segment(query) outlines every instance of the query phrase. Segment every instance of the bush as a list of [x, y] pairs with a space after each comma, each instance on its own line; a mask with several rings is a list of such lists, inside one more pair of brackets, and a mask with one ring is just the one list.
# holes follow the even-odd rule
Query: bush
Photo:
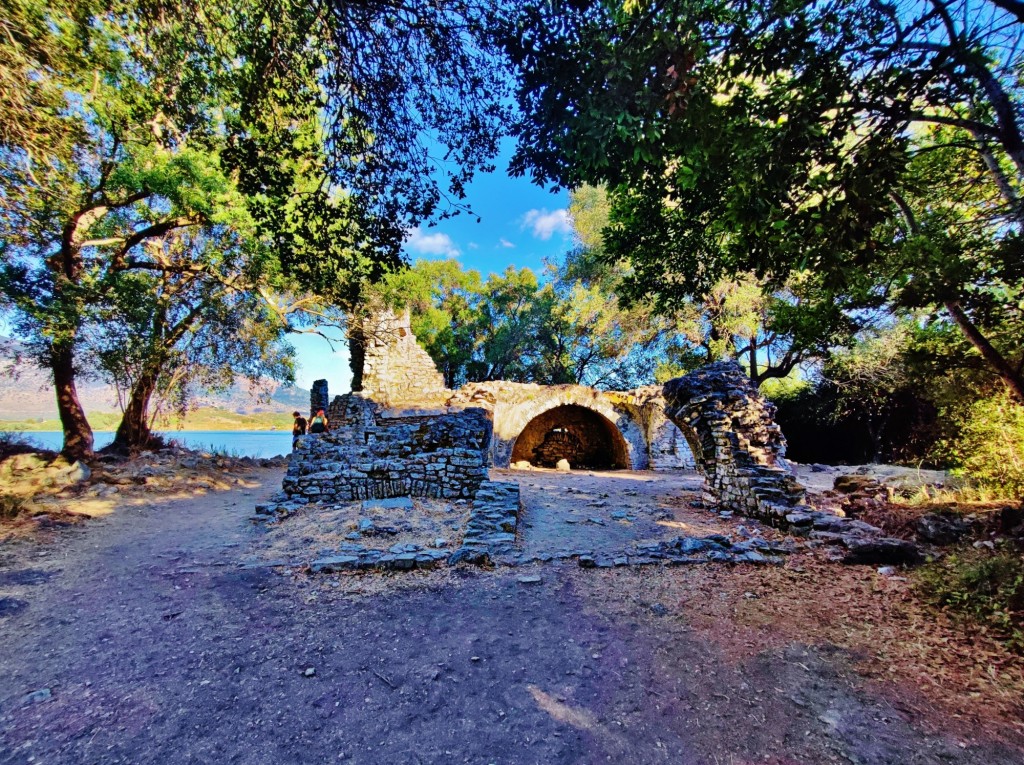
[[918, 573], [921, 590], [928, 601], [966, 616], [974, 621], [995, 631], [1013, 651], [1024, 652], [1024, 557], [1017, 551], [1006, 549], [994, 551], [969, 549], [922, 568]]
[[943, 439], [936, 448], [955, 468], [955, 473], [961, 475], [974, 484], [1003, 497], [1024, 498], [1024, 407], [1014, 401], [1004, 392], [972, 403], [958, 419], [959, 433], [955, 439]]
[[24, 498], [9, 494], [4, 493], [0, 493], [0, 519], [16, 518], [24, 509]]
[[55, 457], [56, 453], [42, 448], [37, 442], [22, 432], [8, 431], [0, 431], [0, 461], [15, 455], [35, 453], [48, 457]]

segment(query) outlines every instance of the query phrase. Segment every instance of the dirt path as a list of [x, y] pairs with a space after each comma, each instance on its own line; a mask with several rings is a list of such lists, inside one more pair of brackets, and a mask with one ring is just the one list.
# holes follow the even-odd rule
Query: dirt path
[[[0, 554], [0, 763], [503, 763], [802, 763], [980, 763], [998, 765], [1022, 762], [1021, 742], [1001, 743], [964, 720], [949, 719], [941, 727], [861, 675], [856, 654], [816, 638], [736, 642], [752, 632], [730, 628], [745, 603], [770, 604], [769, 593], [743, 592], [760, 575], [743, 566], [588, 570], [557, 563], [491, 571], [468, 568], [414, 574], [317, 577], [238, 567], [260, 535], [246, 522], [254, 503], [277, 489], [281, 473], [260, 470], [249, 487], [185, 499], [168, 499], [59, 532], [55, 540], [11, 543]], [[552, 493], [525, 487], [528, 520], [543, 531], [543, 506]], [[652, 489], [645, 501], [672, 503]], [[741, 585], [718, 590], [716, 579]], [[539, 574], [540, 583], [519, 582]]]

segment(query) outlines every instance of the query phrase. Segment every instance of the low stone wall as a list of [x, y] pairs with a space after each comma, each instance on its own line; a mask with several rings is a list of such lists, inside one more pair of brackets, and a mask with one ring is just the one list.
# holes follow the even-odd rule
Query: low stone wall
[[411, 414], [389, 413], [358, 393], [336, 397], [329, 410], [332, 431], [325, 434], [300, 437], [291, 457], [282, 488], [289, 499], [303, 498], [311, 502], [337, 502], [363, 499], [414, 496], [442, 498], [471, 498], [487, 477], [492, 424], [489, 413], [482, 409], [472, 408], [459, 411]]
[[517, 483], [489, 481], [482, 484], [474, 499], [472, 513], [464, 535], [461, 547], [449, 559], [449, 563], [467, 562], [480, 564], [492, 562], [493, 555], [510, 552], [515, 541], [515, 536], [521, 508], [520, 487]]

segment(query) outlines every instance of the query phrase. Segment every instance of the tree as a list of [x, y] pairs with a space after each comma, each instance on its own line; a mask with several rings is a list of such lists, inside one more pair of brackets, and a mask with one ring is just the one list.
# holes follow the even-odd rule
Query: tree
[[[155, 273], [154, 290], [169, 275], [188, 273], [266, 294], [294, 280], [343, 306], [357, 306], [363, 286], [400, 265], [399, 249], [406, 228], [428, 217], [456, 211], [467, 180], [495, 154], [505, 110], [500, 104], [500, 68], [494, 67], [485, 29], [491, 3], [436, 4], [414, 0], [378, 4], [250, 2], [94, 6], [86, 0], [43, 6], [32, 0], [10, 0], [0, 57], [15, 85], [0, 101], [0, 156], [2, 260], [0, 283], [4, 304], [35, 351], [34, 358], [53, 373], [68, 457], [88, 456], [93, 439], [74, 384], [83, 361], [75, 356], [100, 304], [115, 304], [124, 271]], [[221, 272], [223, 254], [203, 248], [207, 261], [183, 265], [159, 256], [162, 242], [185, 231], [212, 235], [245, 257], [238, 269]], [[135, 422], [125, 433], [143, 434], [138, 407], [129, 407]], [[400, 75], [394, 67], [396, 60], [407, 61]]]
[[[107, 273], [106, 301], [96, 307], [97, 321], [82, 345], [82, 355], [118, 392], [124, 413], [110, 448], [128, 450], [149, 446], [156, 399], [184, 413], [197, 390], [222, 390], [230, 387], [242, 375], [258, 386], [269, 378], [288, 383], [295, 381], [290, 347], [284, 342], [289, 318], [273, 311], [274, 305], [249, 284], [231, 257], [232, 245], [203, 233], [185, 230], [166, 235], [161, 242], [151, 242], [147, 249], [173, 268], [158, 270], [124, 270]], [[208, 278], [201, 266], [219, 260], [220, 273], [217, 279]]]
[[456, 387], [467, 382], [501, 380], [547, 384], [584, 384], [602, 387], [633, 387], [639, 382], [650, 382], [664, 328], [633, 320], [634, 313], [619, 308], [616, 299], [596, 285], [585, 286], [581, 281], [564, 279], [564, 269], [548, 268], [543, 283], [532, 270], [510, 268], [483, 281], [477, 271], [463, 271], [457, 261], [420, 261], [408, 270], [391, 275], [377, 288], [371, 305], [378, 302], [393, 309], [410, 308], [414, 333], [444, 374], [447, 386]]
[[903, 310], [945, 310], [945, 314], [962, 333], [989, 369], [1018, 400], [1024, 400], [1024, 354], [1020, 351], [1024, 336], [1024, 262], [1019, 230], [1007, 226], [1005, 201], [995, 184], [987, 182], [988, 168], [960, 128], [937, 127], [926, 130], [916, 141], [904, 187], [891, 195], [898, 214], [881, 240], [886, 243], [876, 258], [880, 277], [885, 280], [889, 300]]
[[[54, 23], [55, 45], [82, 55], [67, 55], [68, 69], [25, 69], [64, 97], [50, 117], [64, 128], [48, 146], [48, 133], [34, 133], [32, 140], [49, 151], [34, 152], [31, 141], [0, 148], [0, 178], [3, 190], [0, 212], [0, 292], [36, 362], [52, 371], [65, 438], [64, 454], [75, 459], [90, 455], [93, 435], [77, 395], [76, 378], [82, 370], [81, 341], [91, 331], [100, 306], [136, 293], [141, 281], [124, 293], [125, 274], [140, 272], [158, 276], [149, 282], [155, 289], [173, 275], [241, 288], [269, 287], [279, 281], [295, 248], [277, 246], [263, 235], [253, 210], [272, 209], [263, 200], [276, 196], [289, 202], [277, 207], [281, 221], [295, 223], [282, 234], [317, 242], [307, 233], [321, 229], [362, 224], [361, 216], [344, 214], [348, 199], [330, 190], [314, 190], [323, 175], [315, 103], [277, 109], [284, 122], [271, 137], [288, 152], [277, 163], [277, 176], [257, 190], [243, 188], [226, 157], [238, 129], [239, 88], [211, 63], [175, 19], [143, 19], [127, 10], [96, 13], [82, 4], [77, 23]], [[201, 260], [169, 258], [163, 242], [202, 232], [225, 246], [196, 249]], [[123, 438], [144, 437], [145, 407], [128, 408]], [[327, 250], [336, 262], [363, 263], [364, 250], [346, 249], [344, 239]], [[158, 370], [150, 369], [144, 379], [155, 381]], [[253, 157], [253, 161], [266, 162], [266, 154]]]
[[[749, 273], [778, 289], [793, 275], [814, 274], [818, 301], [857, 310], [879, 306], [888, 285], [876, 277], [892, 259], [891, 223], [903, 213], [895, 199], [912, 183], [913, 138], [921, 125], [957, 127], [957, 144], [985, 169], [977, 179], [1001, 200], [993, 215], [1002, 223], [988, 232], [997, 248], [1014, 243], [1022, 221], [1018, 199], [1024, 155], [1020, 119], [1020, 15], [1016, 5], [965, 0], [935, 0], [889, 4], [873, 2], [788, 3], [666, 2], [529, 4], [505, 38], [520, 70], [519, 101], [525, 112], [514, 169], [540, 181], [571, 185], [604, 182], [612, 189], [612, 222], [608, 249], [633, 265], [626, 289], [655, 298], [662, 309], [707, 296], [719, 279]], [[941, 303], [1011, 389], [1022, 392], [1020, 376], [988, 350], [991, 344], [963, 299]], [[945, 285], [949, 293], [966, 289], [964, 281]]]
[[[246, 34], [249, 44], [242, 53], [254, 63], [251, 110], [260, 110], [262, 97], [278, 98], [276, 91], [315, 70], [322, 85], [329, 165], [334, 183], [351, 191], [359, 204], [372, 211], [379, 226], [392, 226], [400, 233], [426, 219], [458, 211], [468, 182], [477, 170], [490, 167], [509, 123], [507, 69], [492, 35], [501, 5], [494, 0], [349, 2], [342, 0], [276, 1], [250, 5], [240, 23], [244, 32], [250, 25], [259, 32]], [[221, 34], [217, 19], [210, 18], [209, 34]]]
[[[827, 299], [820, 299], [821, 283], [809, 273], [792, 277], [780, 288], [773, 288], [769, 282], [746, 273], [720, 279], [699, 297], [678, 296], [670, 303], [659, 304], [636, 290], [634, 262], [614, 248], [614, 233], [610, 228], [612, 205], [605, 188], [584, 186], [572, 192], [570, 208], [580, 246], [565, 259], [563, 279], [578, 279], [586, 285], [599, 284], [604, 293], [621, 305], [624, 324], [634, 328], [634, 341], [644, 345], [656, 344], [663, 359], [650, 359], [656, 364], [655, 377], [662, 381], [723, 358], [737, 359], [744, 363], [756, 386], [768, 379], [784, 378], [805, 361], [823, 357], [832, 345], [850, 340], [864, 322], [864, 316], [855, 321], [829, 294]], [[635, 331], [642, 326], [648, 330], [645, 340]]]

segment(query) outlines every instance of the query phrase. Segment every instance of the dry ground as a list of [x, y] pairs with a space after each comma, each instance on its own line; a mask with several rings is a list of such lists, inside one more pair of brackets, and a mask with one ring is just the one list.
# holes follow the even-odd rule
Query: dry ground
[[[920, 605], [903, 577], [884, 577], [871, 568], [846, 568], [822, 563], [813, 551], [796, 553], [783, 567], [701, 566], [582, 570], [570, 563], [483, 570], [470, 567], [412, 574], [309, 577], [298, 569], [242, 568], [265, 538], [246, 521], [253, 505], [279, 487], [280, 470], [254, 470], [229, 489], [117, 503], [104, 518], [7, 540], [0, 549], [0, 763], [509, 763], [802, 763], [971, 763], [999, 765], [1024, 762], [1023, 665], [980, 635], [971, 637]], [[735, 530], [737, 522], [710, 516], [687, 499], [647, 484], [635, 498], [672, 511], [672, 522]], [[527, 519], [536, 524], [544, 508], [526, 489]]]

